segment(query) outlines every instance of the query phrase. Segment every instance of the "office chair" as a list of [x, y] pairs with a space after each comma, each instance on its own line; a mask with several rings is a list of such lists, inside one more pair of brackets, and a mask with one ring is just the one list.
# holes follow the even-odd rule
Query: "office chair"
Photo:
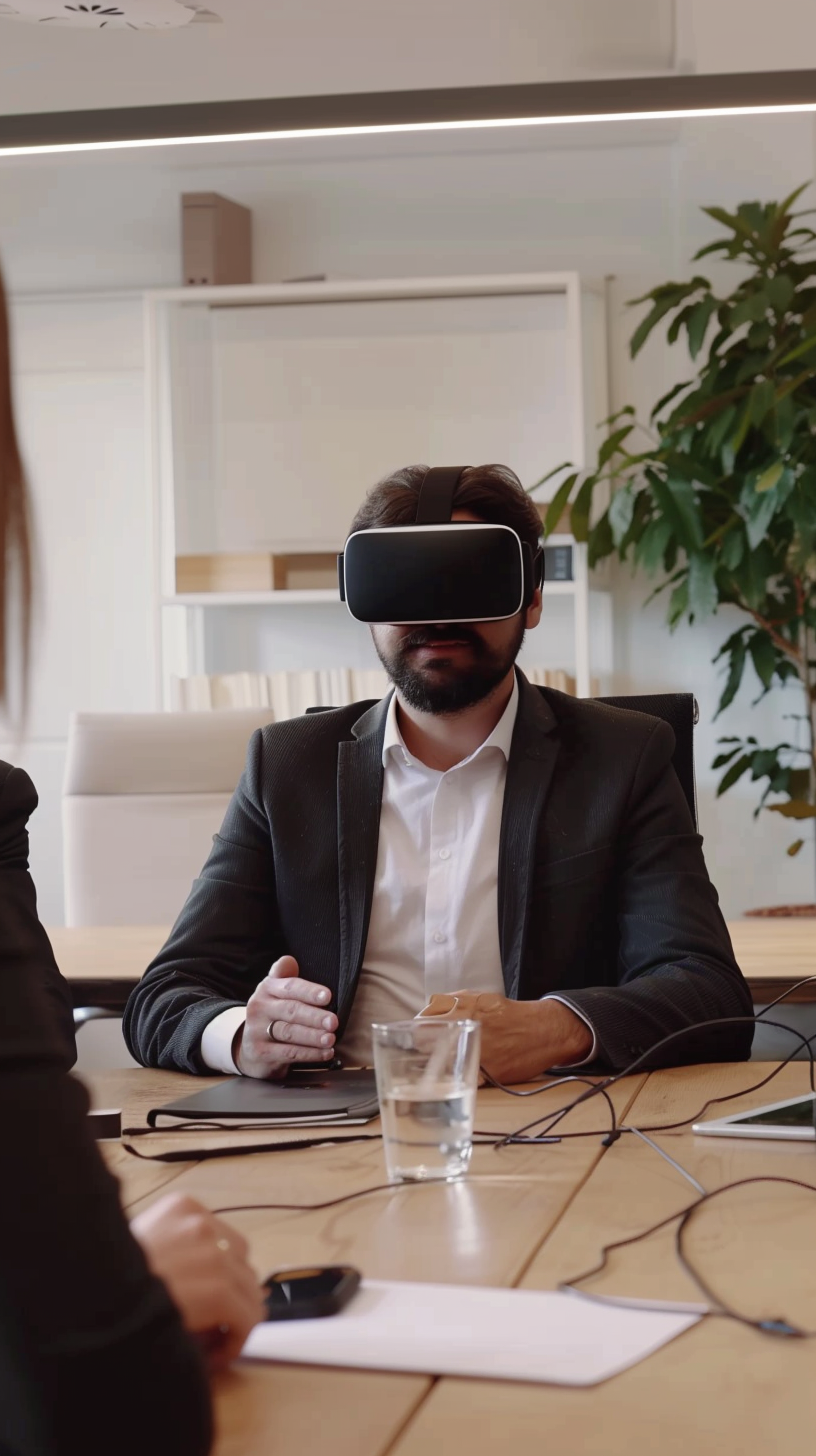
[[[697, 828], [697, 811], [693, 740], [694, 727], [699, 719], [698, 705], [693, 695], [689, 693], [662, 694], [604, 697], [593, 700], [610, 706], [638, 712], [662, 719], [673, 729], [675, 736], [675, 746], [672, 762], [690, 809], [695, 828]], [[327, 707], [311, 707], [305, 710], [308, 714], [332, 710]]]
[[[268, 708], [190, 713], [74, 713], [70, 721], [62, 806], [65, 861], [65, 921], [67, 926], [172, 925], [207, 855], [243, 769], [251, 733], [271, 720]], [[122, 1005], [101, 1003], [74, 1008], [79, 1073], [137, 1065], [127, 1051], [121, 1033]]]
[[672, 759], [673, 766], [690, 808], [695, 830], [698, 823], [693, 738], [694, 728], [699, 719], [699, 707], [692, 693], [668, 693], [663, 694], [602, 697], [594, 700], [613, 707], [635, 711], [662, 719], [673, 729], [675, 737], [675, 747]]

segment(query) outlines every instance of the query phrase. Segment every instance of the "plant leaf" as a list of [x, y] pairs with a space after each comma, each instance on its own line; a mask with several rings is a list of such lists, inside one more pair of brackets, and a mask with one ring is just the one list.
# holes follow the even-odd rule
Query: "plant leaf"
[[769, 308], [769, 300], [767, 295], [763, 290], [745, 298], [730, 310], [729, 322], [732, 330], [736, 330], [741, 324], [748, 322], [755, 323], [764, 321]]
[[722, 541], [720, 553], [720, 559], [723, 565], [727, 570], [732, 571], [738, 567], [744, 554], [745, 540], [743, 533], [739, 528], [736, 529], [732, 527], [725, 536]]
[[570, 468], [571, 462], [567, 461], [560, 464], [549, 471], [532, 485], [526, 488], [526, 493], [530, 493], [563, 471]]
[[697, 620], [704, 620], [716, 611], [718, 596], [715, 580], [715, 562], [713, 556], [696, 553], [689, 557], [688, 584], [688, 611]]
[[718, 755], [711, 765], [712, 769], [723, 767], [731, 761], [740, 751], [741, 743], [738, 746], [729, 750], [728, 752]]
[[577, 542], [583, 542], [587, 540], [589, 527], [589, 517], [593, 492], [597, 477], [593, 475], [586, 478], [580, 488], [571, 509], [570, 521], [573, 534]]
[[635, 498], [630, 487], [625, 487], [614, 492], [608, 511], [609, 522], [614, 546], [619, 546], [630, 528], [634, 514], [635, 504]]
[[689, 587], [688, 577], [687, 577], [677, 585], [671, 595], [667, 616], [667, 620], [670, 628], [674, 629], [688, 609]]
[[670, 521], [674, 533], [685, 550], [691, 552], [702, 547], [703, 535], [699, 509], [692, 483], [686, 480], [668, 477], [664, 479], [650, 471], [648, 477], [652, 492], [663, 515]]
[[808, 337], [796, 346], [779, 361], [778, 361], [780, 368], [816, 348], [816, 334]]
[[687, 330], [690, 353], [693, 360], [697, 357], [705, 337], [711, 317], [717, 306], [717, 300], [710, 293], [690, 311], [687, 321]]
[[751, 765], [751, 756], [746, 754], [739, 757], [730, 767], [717, 786], [716, 797], [720, 797], [730, 788], [747, 772]]
[[663, 517], [649, 521], [636, 547], [635, 559], [649, 575], [653, 575], [662, 561], [666, 547], [672, 534], [671, 523]]
[[765, 689], [770, 691], [776, 666], [777, 654], [770, 637], [765, 632], [758, 632], [749, 639], [748, 647], [754, 667]]
[[766, 292], [773, 308], [778, 313], [784, 313], [788, 308], [794, 296], [795, 286], [789, 275], [785, 273], [780, 273], [766, 282]]
[[800, 839], [794, 841], [788, 848], [786, 852], [788, 856], [793, 857], [797, 855], [803, 846], [804, 840], [800, 838]]
[[588, 551], [587, 555], [588, 565], [591, 570], [602, 559], [610, 554], [615, 549], [607, 511], [588, 532]]
[[785, 468], [784, 461], [775, 461], [762, 473], [754, 488], [758, 494], [771, 490], [778, 482]]
[[811, 818], [816, 818], [816, 806], [799, 799], [792, 799], [784, 803], [766, 806], [770, 812], [776, 812], [786, 818], [801, 820]]
[[746, 645], [742, 636], [731, 639], [733, 644], [730, 648], [730, 663], [728, 676], [724, 690], [719, 702], [715, 715], [716, 718], [734, 699], [741, 683], [746, 661]]
[[559, 521], [567, 504], [570, 495], [578, 476], [577, 472], [567, 477], [549, 503], [543, 522], [542, 530], [545, 538], [552, 533]]
[[605, 465], [619, 448], [622, 443], [634, 429], [634, 424], [630, 422], [618, 429], [608, 436], [599, 449], [597, 465], [598, 469]]
[[748, 478], [744, 484], [740, 497], [740, 503], [746, 524], [746, 533], [751, 550], [755, 551], [764, 540], [769, 524], [779, 507], [778, 499], [771, 489], [758, 494]]
[[633, 359], [637, 354], [654, 328], [667, 313], [677, 306], [691, 294], [698, 291], [701, 287], [710, 288], [708, 280], [698, 277], [685, 284], [669, 284], [663, 285], [645, 296], [631, 301], [634, 306], [652, 299], [653, 307], [639, 325], [630, 339], [630, 354]]
[[761, 379], [754, 384], [749, 399], [748, 406], [751, 423], [758, 427], [774, 407], [776, 395], [775, 385], [771, 379]]

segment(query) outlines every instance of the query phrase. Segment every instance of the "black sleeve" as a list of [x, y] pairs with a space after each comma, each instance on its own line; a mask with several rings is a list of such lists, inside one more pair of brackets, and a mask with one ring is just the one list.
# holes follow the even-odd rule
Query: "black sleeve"
[[205, 1456], [211, 1441], [210, 1399], [200, 1356], [185, 1332], [163, 1285], [152, 1276], [120, 1210], [116, 1183], [104, 1167], [86, 1126], [87, 1096], [80, 1084], [53, 1066], [0, 1066], [0, 1124], [4, 1128], [3, 1165], [4, 1196], [0, 1201], [0, 1281], [30, 1362], [58, 1456], [107, 1456], [114, 1447], [118, 1455]]
[[0, 763], [0, 945], [8, 974], [38, 980], [46, 998], [45, 1004], [54, 1022], [57, 1035], [63, 1047], [63, 1063], [66, 1070], [77, 1060], [72, 1005], [68, 986], [58, 970], [47, 934], [38, 918], [35, 887], [28, 868], [29, 845], [27, 821], [38, 805], [38, 797], [32, 781], [22, 769]]
[[[205, 1456], [212, 1441], [210, 1403], [205, 1369], [163, 1285], [151, 1275], [120, 1209], [117, 1185], [105, 1168], [87, 1125], [88, 1097], [83, 1087], [65, 1072], [65, 1042], [47, 997], [47, 979], [29, 959], [24, 963], [0, 941], [0, 1127], [2, 1131], [2, 1194], [0, 1198], [0, 1287], [5, 1325], [14, 1331], [40, 1399], [56, 1456], [109, 1456], [114, 1448], [118, 1456]], [[18, 869], [0, 871], [0, 918], [8, 924], [8, 899], [14, 903], [15, 924], [21, 925], [25, 904], [34, 917], [33, 899], [18, 896]], [[36, 926], [29, 924], [25, 943], [37, 944]], [[0, 839], [8, 831], [0, 798]]]
[[596, 1031], [599, 1059], [612, 1070], [621, 1070], [669, 1034], [690, 1029], [644, 1063], [650, 1067], [745, 1059], [750, 1055], [754, 1027], [749, 1025], [691, 1030], [695, 1023], [720, 1018], [753, 1016], [751, 993], [735, 961], [728, 933], [704, 862], [701, 837], [695, 833], [689, 808], [671, 763], [674, 741], [670, 727], [657, 722], [641, 754], [626, 812], [617, 888], [619, 939], [618, 986], [579, 989], [560, 994], [586, 1016]]
[[167, 941], [128, 1000], [123, 1020], [124, 1037], [132, 1055], [146, 1065], [197, 1073], [207, 1070], [200, 1056], [200, 1039], [208, 1022], [229, 1007], [245, 1004], [275, 959], [285, 951], [280, 939], [271, 833], [261, 796], [263, 740], [260, 729], [250, 739], [246, 765], [210, 854]]

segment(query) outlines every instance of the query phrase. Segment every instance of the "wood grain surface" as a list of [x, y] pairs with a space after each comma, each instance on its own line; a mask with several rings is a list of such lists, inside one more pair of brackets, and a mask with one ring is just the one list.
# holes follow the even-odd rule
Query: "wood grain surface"
[[[728, 927], [737, 961], [750, 986], [755, 1004], [765, 1004], [801, 980], [816, 975], [816, 918], [777, 917], [765, 920], [745, 919], [728, 923]], [[788, 998], [791, 1004], [816, 1002], [816, 982], [808, 986], [802, 986]]]
[[[350, 1262], [372, 1277], [481, 1284], [517, 1283], [543, 1241], [604, 1153], [599, 1136], [536, 1147], [475, 1148], [472, 1175], [458, 1184], [402, 1187], [315, 1212], [257, 1211], [228, 1215], [249, 1238], [253, 1261], [261, 1276], [288, 1264]], [[263, 1453], [319, 1451], [329, 1442], [334, 1456], [384, 1456], [432, 1387], [431, 1378], [241, 1362], [215, 1384], [219, 1456], [259, 1456]], [[385, 1181], [381, 1143], [374, 1142], [175, 1165], [141, 1163], [113, 1144], [107, 1155], [121, 1181], [123, 1200], [130, 1214], [153, 1201], [157, 1192], [187, 1192], [214, 1208], [243, 1203], [315, 1203]], [[140, 1124], [148, 1108], [207, 1081], [130, 1068], [93, 1078], [95, 1105], [122, 1106], [125, 1126]], [[564, 1103], [566, 1089], [554, 1087], [533, 1099], [518, 1099], [490, 1089], [479, 1093], [477, 1127], [503, 1134]], [[623, 1116], [647, 1078], [629, 1077], [615, 1092], [616, 1111]], [[140, 1139], [139, 1145], [194, 1147], [204, 1134], [179, 1134], [159, 1139]], [[596, 1128], [595, 1106], [571, 1114], [573, 1130]], [[145, 1188], [145, 1170], [159, 1170], [155, 1187]]]
[[[425, 1456], [429, 1452], [465, 1451], [471, 1456], [524, 1449], [553, 1439], [584, 1456], [624, 1456], [654, 1452], [664, 1456], [760, 1456], [810, 1445], [816, 1413], [815, 1341], [774, 1338], [720, 1317], [710, 1317], [636, 1367], [602, 1385], [586, 1391], [451, 1379], [440, 1380], [392, 1449], [394, 1456]], [[700, 1211], [689, 1233], [689, 1250], [713, 1288], [742, 1312], [755, 1316], [782, 1314], [816, 1330], [816, 1194], [760, 1184], [732, 1192]], [[632, 1235], [694, 1201], [695, 1189], [638, 1137], [626, 1133], [601, 1160], [530, 1263], [520, 1283], [523, 1288], [549, 1288], [597, 1263], [603, 1244]], [[708, 1139], [685, 1130], [649, 1134], [709, 1190], [754, 1174], [799, 1178], [816, 1185], [814, 1146]], [[757, 1080], [765, 1067], [744, 1065], [679, 1069], [653, 1074], [633, 1104], [628, 1121], [644, 1128], [696, 1114], [709, 1097], [730, 1093]], [[679, 1267], [674, 1248], [673, 1227], [613, 1255], [609, 1270], [586, 1287], [601, 1294], [701, 1302], [701, 1292]], [[799, 1063], [785, 1069], [768, 1089], [736, 1099], [708, 1116], [807, 1091], [807, 1069]]]
[[[757, 1002], [769, 999], [797, 981], [816, 974], [816, 919], [776, 918], [767, 920], [745, 919], [729, 922], [728, 926], [737, 959]], [[137, 981], [170, 934], [167, 926], [51, 927], [48, 931], [60, 969], [67, 979], [82, 982], [123, 980], [129, 983]], [[802, 988], [791, 999], [797, 1002], [816, 1002], [816, 985]]]

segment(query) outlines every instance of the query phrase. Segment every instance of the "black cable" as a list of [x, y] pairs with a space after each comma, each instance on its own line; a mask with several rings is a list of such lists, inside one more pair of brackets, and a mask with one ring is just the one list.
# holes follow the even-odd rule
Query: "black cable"
[[532, 1088], [515, 1087], [504, 1084], [490, 1074], [484, 1067], [480, 1066], [480, 1073], [484, 1078], [487, 1085], [508, 1095], [519, 1098], [525, 1098], [532, 1097], [570, 1082], [581, 1082], [589, 1084], [591, 1079], [573, 1074], [554, 1077], [550, 1077], [548, 1081]]
[[414, 1187], [445, 1181], [427, 1179], [409, 1183], [388, 1183], [360, 1189], [348, 1194], [313, 1204], [264, 1203], [223, 1207], [210, 1210], [217, 1215], [249, 1211], [263, 1210], [308, 1212], [328, 1209], [367, 1195], [386, 1191], [391, 1192], [400, 1191], [407, 1186]]
[[[606, 1101], [612, 1106], [607, 1090], [625, 1077], [632, 1074], [649, 1058], [663, 1047], [691, 1032], [716, 1026], [755, 1024], [757, 1017], [717, 1018], [680, 1028], [651, 1046], [624, 1069], [592, 1085], [569, 1104], [552, 1114], [538, 1118], [516, 1130], [505, 1141], [516, 1138], [545, 1122], [541, 1135], [547, 1135], [570, 1111], [595, 1095], [604, 1095]], [[753, 1087], [709, 1100], [701, 1111], [675, 1124], [647, 1127], [643, 1131], [664, 1131], [683, 1126], [699, 1117], [711, 1105], [745, 1095], [764, 1085], [780, 1072], [796, 1053], [796, 1047], [770, 1074]], [[816, 1093], [816, 1069], [812, 1044], [816, 1037], [807, 1038], [799, 1031], [782, 1023], [764, 1021], [764, 1024], [787, 1032], [795, 1037], [808, 1051], [811, 1092]], [[595, 1131], [577, 1134], [561, 1134], [561, 1136], [595, 1136], [610, 1137], [613, 1143], [620, 1136], [612, 1107], [613, 1123], [612, 1130], [606, 1133]]]
[[[803, 985], [816, 981], [815, 976], [806, 978], [790, 987], [756, 1017], [720, 1018], [683, 1027], [654, 1044], [624, 1069], [597, 1082], [571, 1074], [552, 1080], [532, 1089], [514, 1089], [498, 1081], [482, 1067], [481, 1071], [489, 1085], [511, 1096], [526, 1097], [552, 1090], [572, 1081], [586, 1083], [586, 1090], [569, 1104], [549, 1115], [535, 1120], [508, 1134], [496, 1135], [495, 1148], [523, 1143], [551, 1144], [564, 1138], [601, 1136], [609, 1147], [623, 1134], [618, 1126], [615, 1110], [607, 1089], [638, 1068], [642, 1062], [665, 1045], [691, 1032], [708, 1027], [752, 1023], [762, 1019], [764, 1024], [793, 1034], [808, 1051], [811, 1090], [816, 1092], [813, 1045], [816, 1035], [807, 1038], [795, 1029], [782, 1023], [764, 1021], [765, 1013], [786, 999]], [[257, 1144], [196, 1151], [191, 1158], [181, 1152], [142, 1154], [128, 1144], [122, 1144], [128, 1153], [143, 1160], [173, 1162], [242, 1155], [345, 1142], [381, 1139], [381, 1134], [297, 1139], [269, 1144]], [[578, 1105], [596, 1095], [603, 1095], [610, 1111], [611, 1125], [610, 1129], [559, 1134], [557, 1139], [548, 1136], [552, 1129]], [[733, 1093], [709, 1099], [698, 1112], [676, 1123], [647, 1126], [641, 1130], [648, 1132], [674, 1130], [698, 1119], [709, 1107], [754, 1092], [771, 1081], [796, 1054], [795, 1046], [790, 1054], [759, 1082]], [[248, 1123], [225, 1128], [220, 1124], [201, 1121], [191, 1121], [168, 1129], [128, 1128], [123, 1130], [123, 1136], [136, 1137], [205, 1130], [228, 1131], [258, 1130], [258, 1124]], [[542, 1123], [548, 1123], [542, 1133], [529, 1138], [525, 1134]]]
[[[312, 1204], [266, 1203], [221, 1207], [210, 1210], [214, 1214], [219, 1215], [250, 1211], [294, 1211], [301, 1212], [322, 1211], [357, 1199], [372, 1194], [383, 1192], [400, 1193], [410, 1188], [425, 1187], [451, 1187], [449, 1180], [442, 1178], [421, 1178], [370, 1186], [327, 1200]], [[517, 1176], [520, 1182], [526, 1181], [525, 1174]], [[512, 1176], [506, 1181], [514, 1181]]]
[[757, 1014], [756, 1020], [763, 1019], [767, 1011], [771, 1010], [803, 986], [816, 982], [816, 974], [802, 979], [790, 987], [765, 1006], [761, 1012]]
[[[679, 1219], [675, 1237], [675, 1248], [678, 1259], [689, 1275], [712, 1305], [704, 1314], [727, 1317], [763, 1333], [798, 1338], [814, 1338], [816, 1330], [804, 1330], [780, 1316], [756, 1320], [742, 1314], [724, 1301], [714, 1292], [690, 1260], [682, 1238], [695, 1213], [705, 1204], [725, 1193], [741, 1187], [762, 1183], [779, 1183], [816, 1193], [816, 1186], [800, 1180], [767, 1175], [737, 1180], [702, 1195], [686, 1208], [678, 1210], [639, 1233], [603, 1246], [600, 1259], [591, 1269], [559, 1282], [558, 1288], [601, 1303], [626, 1308], [639, 1307], [640, 1302], [588, 1292], [578, 1287], [606, 1270], [611, 1254], [619, 1249], [637, 1244]], [[669, 1312], [688, 1313], [688, 1307], [666, 1305], [661, 1300], [660, 1308]]]
[[[306, 1147], [310, 1148], [347, 1143], [358, 1143], [364, 1141], [382, 1141], [382, 1134], [361, 1134], [345, 1136], [329, 1136], [283, 1140], [272, 1143], [230, 1145], [223, 1147], [199, 1149], [181, 1149], [157, 1154], [143, 1153], [126, 1142], [123, 1146], [130, 1155], [144, 1161], [157, 1161], [165, 1163], [186, 1162], [196, 1162], [219, 1157], [245, 1156], [262, 1153], [293, 1150]], [[128, 1135], [143, 1135], [149, 1132], [160, 1135], [155, 1129], [127, 1130]]]

